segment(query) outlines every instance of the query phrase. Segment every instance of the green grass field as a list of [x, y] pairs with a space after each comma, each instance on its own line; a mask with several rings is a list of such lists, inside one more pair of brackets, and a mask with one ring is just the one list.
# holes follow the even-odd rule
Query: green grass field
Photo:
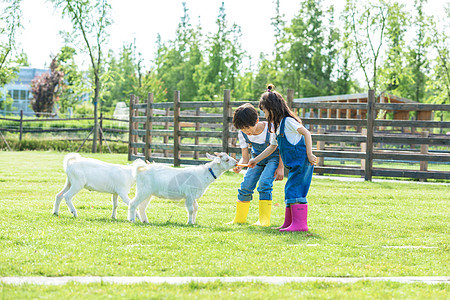
[[[51, 152], [0, 152], [0, 276], [288, 276], [367, 277], [390, 276], [449, 276], [449, 185], [425, 185], [418, 183], [341, 182], [329, 179], [314, 179], [309, 193], [309, 233], [281, 233], [276, 230], [245, 225], [225, 225], [234, 218], [236, 194], [243, 175], [227, 172], [210, 186], [205, 195], [200, 199], [196, 225], [186, 226], [187, 216], [186, 210], [163, 199], [153, 199], [147, 210], [150, 224], [132, 224], [127, 221], [127, 207], [121, 201], [115, 221], [110, 218], [112, 208], [110, 195], [83, 191], [76, 196], [74, 201], [79, 217], [74, 219], [62, 201], [59, 218], [51, 215], [55, 195], [63, 186], [65, 179], [62, 163], [65, 153]], [[235, 298], [286, 299], [295, 296], [301, 298], [426, 298], [448, 298], [450, 293], [447, 284], [434, 285], [363, 281], [353, 284], [325, 283], [321, 282], [290, 284], [283, 286], [254, 283], [227, 284], [223, 283], [173, 285], [141, 284], [130, 286], [103, 284], [69, 284], [64, 286], [0, 285], [0, 295], [4, 298], [109, 298], [211, 298], [220, 297]], [[281, 225], [284, 215], [283, 182], [275, 182], [272, 225]], [[82, 154], [110, 162], [127, 164], [125, 154]], [[257, 197], [252, 203], [248, 219], [250, 225], [258, 219]]]

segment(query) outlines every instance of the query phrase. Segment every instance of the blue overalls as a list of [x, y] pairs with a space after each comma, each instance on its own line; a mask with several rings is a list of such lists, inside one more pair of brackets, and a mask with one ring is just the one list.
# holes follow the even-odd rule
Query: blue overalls
[[[279, 163], [279, 152], [277, 148], [270, 156], [259, 162], [254, 168], [248, 168], [243, 181], [238, 192], [238, 200], [243, 201], [251, 201], [254, 190], [259, 179], [259, 184], [257, 190], [259, 193], [259, 200], [272, 200], [272, 195], [274, 176], [275, 171], [278, 167]], [[247, 143], [252, 146], [251, 154], [253, 158], [257, 156], [267, 148], [270, 144], [270, 134], [268, 128], [267, 129], [266, 139], [264, 144], [251, 143], [246, 133], [242, 133]]]
[[285, 187], [285, 202], [287, 206], [296, 203], [306, 204], [307, 201], [306, 197], [311, 183], [314, 166], [312, 166], [307, 158], [305, 140], [303, 136], [302, 136], [300, 141], [296, 145], [292, 145], [287, 139], [285, 135], [285, 123], [287, 116], [281, 121], [280, 128], [280, 132], [277, 137], [278, 147], [283, 162], [285, 166], [289, 170], [288, 177]]

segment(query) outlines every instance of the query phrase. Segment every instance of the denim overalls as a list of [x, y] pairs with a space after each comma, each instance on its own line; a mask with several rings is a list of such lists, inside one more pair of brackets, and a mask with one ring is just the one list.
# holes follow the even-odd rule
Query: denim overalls
[[296, 145], [292, 145], [287, 139], [285, 135], [285, 123], [287, 116], [281, 121], [280, 128], [280, 132], [277, 137], [278, 147], [283, 162], [285, 166], [289, 170], [288, 179], [285, 186], [285, 202], [287, 206], [294, 203], [299, 203], [306, 204], [307, 201], [306, 197], [311, 183], [314, 166], [312, 166], [307, 158], [305, 140], [303, 136], [302, 136], [300, 141]]
[[[253, 168], [248, 168], [240, 188], [238, 191], [238, 200], [243, 201], [251, 201], [254, 190], [259, 179], [259, 184], [257, 190], [259, 193], [259, 200], [272, 200], [272, 190], [275, 170], [278, 168], [279, 162], [279, 151], [277, 149], [268, 157], [261, 161]], [[266, 140], [263, 144], [252, 143], [246, 134], [242, 132], [243, 135], [247, 143], [252, 146], [251, 154], [253, 159], [255, 157], [265, 150], [270, 144], [270, 135], [269, 128], [267, 128]], [[268, 124], [265, 125], [268, 127]]]

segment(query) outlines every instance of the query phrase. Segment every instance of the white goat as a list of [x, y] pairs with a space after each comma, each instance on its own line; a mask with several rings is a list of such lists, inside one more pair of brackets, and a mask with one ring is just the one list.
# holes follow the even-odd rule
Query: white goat
[[237, 161], [225, 153], [221, 153], [216, 156], [212, 156], [207, 153], [207, 157], [213, 161], [203, 165], [185, 168], [174, 168], [158, 164], [151, 164], [137, 169], [136, 188], [136, 196], [130, 201], [128, 212], [128, 220], [134, 222], [136, 210], [139, 206], [140, 221], [144, 222], [148, 222], [145, 210], [151, 199], [151, 195], [172, 200], [180, 200], [185, 199], [185, 206], [188, 213], [188, 224], [195, 224], [198, 207], [197, 201], [204, 193], [209, 185], [218, 177], [226, 171], [236, 166]]
[[89, 158], [84, 158], [76, 153], [70, 153], [65, 156], [63, 163], [63, 167], [67, 176], [64, 188], [56, 195], [53, 211], [53, 214], [58, 215], [61, 200], [64, 197], [70, 212], [77, 218], [77, 212], [72, 203], [72, 198], [80, 191], [84, 188], [94, 191], [112, 194], [112, 201], [113, 205], [112, 218], [116, 219], [116, 213], [118, 205], [118, 195], [128, 205], [130, 201], [128, 194], [131, 188], [136, 183], [136, 168], [147, 165], [143, 160], [137, 159], [130, 165], [126, 165], [112, 164]]

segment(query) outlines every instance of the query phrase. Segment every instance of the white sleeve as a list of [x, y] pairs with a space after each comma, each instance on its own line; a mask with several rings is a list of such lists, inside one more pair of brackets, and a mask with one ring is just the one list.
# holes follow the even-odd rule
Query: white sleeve
[[285, 122], [285, 132], [287, 133], [291, 133], [295, 134], [295, 131], [296, 133], [298, 129], [303, 127], [303, 125], [298, 122], [298, 121], [293, 118], [287, 118]]
[[239, 130], [238, 133], [239, 144], [241, 149], [244, 148], [248, 148], [248, 146], [247, 142], [246, 142], [241, 130]]
[[[279, 128], [277, 128], [277, 133], [273, 132], [274, 133], [270, 132], [269, 131], [270, 137], [270, 144], [273, 145], [278, 145], [276, 137], [277, 137], [277, 134], [279, 134]], [[273, 124], [269, 124], [271, 125], [270, 129], [273, 130], [274, 128]]]
[[270, 133], [270, 144], [273, 145], [278, 145], [276, 137], [276, 134], [274, 133]]
[[293, 145], [295, 145], [301, 140], [302, 136], [298, 131], [298, 129], [303, 127], [303, 125], [301, 124], [296, 120], [292, 118], [287, 118], [285, 124], [285, 135], [288, 141]]

